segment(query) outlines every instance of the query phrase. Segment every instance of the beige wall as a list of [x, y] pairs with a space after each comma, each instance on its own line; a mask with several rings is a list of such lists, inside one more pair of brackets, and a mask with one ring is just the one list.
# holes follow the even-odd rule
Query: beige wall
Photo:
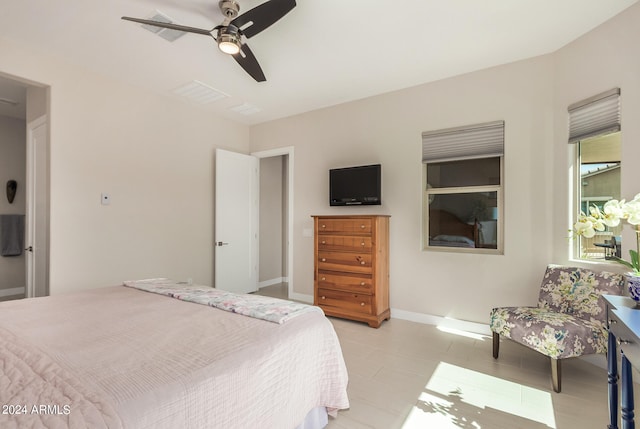
[[[0, 214], [25, 214], [25, 197], [26, 189], [25, 185], [26, 171], [26, 125], [24, 120], [8, 117], [0, 116]], [[13, 257], [0, 257], [0, 289], [6, 289], [21, 288], [26, 286], [25, 272], [25, 258], [24, 254]], [[14, 202], [10, 204], [6, 196], [6, 184], [8, 180], [16, 180], [18, 185]]]
[[[640, 171], [634, 163], [640, 158], [640, 66], [640, 58], [637, 53], [637, 42], [640, 38], [640, 4], [636, 4], [624, 12], [555, 53], [554, 58], [556, 63], [554, 97], [554, 113], [555, 125], [551, 164], [554, 182], [564, 184], [555, 188], [553, 194], [553, 211], [546, 215], [544, 221], [553, 223], [553, 233], [550, 239], [553, 244], [553, 258], [560, 263], [569, 263], [569, 244], [565, 237], [571, 223], [571, 218], [574, 208], [569, 202], [573, 199], [573, 188], [568, 186], [575, 146], [566, 144], [568, 138], [567, 121], [567, 107], [571, 104], [615, 87], [621, 88], [622, 160], [621, 176], [622, 198], [630, 199], [640, 191]], [[623, 256], [628, 257], [629, 244], [636, 244], [631, 229], [628, 225], [623, 228]], [[623, 267], [616, 264], [590, 264], [598, 268], [621, 272]]]
[[[634, 120], [640, 113], [640, 61], [634, 50], [639, 39], [640, 5], [636, 6], [556, 53], [293, 117], [252, 127], [251, 150], [263, 150], [281, 145], [294, 145], [296, 150], [295, 183], [294, 248], [295, 256], [294, 284], [297, 292], [311, 295], [313, 288], [313, 242], [301, 232], [312, 227], [309, 214], [377, 212], [391, 214], [391, 307], [399, 310], [487, 323], [487, 314], [493, 306], [535, 304], [542, 272], [546, 263], [570, 263], [568, 231], [571, 224], [570, 203], [570, 149], [567, 144], [567, 105], [616, 86], [622, 87], [623, 160], [640, 158], [640, 123]], [[426, 252], [420, 250], [421, 194], [420, 132], [488, 121], [505, 119], [505, 252], [503, 256]], [[329, 208], [327, 201], [327, 170], [331, 167], [379, 162], [383, 164], [383, 206], [378, 208]], [[634, 184], [640, 183], [638, 169], [623, 167], [623, 193], [628, 199], [640, 191]]]
[[[251, 129], [251, 151], [257, 151], [282, 146], [295, 146], [294, 199], [294, 259], [293, 282], [296, 293], [311, 295], [313, 288], [313, 238], [303, 235], [303, 230], [312, 228], [311, 214], [372, 213], [390, 214], [390, 269], [391, 307], [407, 311], [484, 322], [492, 306], [509, 303], [522, 304], [535, 301], [536, 291], [531, 288], [530, 281], [538, 283], [549, 255], [544, 251], [549, 246], [537, 239], [540, 235], [549, 237], [551, 225], [537, 223], [539, 207], [552, 200], [546, 191], [551, 186], [550, 179], [540, 179], [540, 168], [549, 158], [549, 144], [552, 140], [553, 62], [550, 55], [483, 71], [255, 126]], [[491, 121], [506, 120], [505, 215], [506, 234], [504, 255], [476, 255], [421, 251], [421, 135], [423, 131]], [[372, 163], [382, 163], [383, 205], [378, 207], [352, 207], [330, 208], [328, 204], [328, 172], [329, 168]]]
[[[381, 212], [391, 214], [390, 283], [392, 309], [486, 323], [489, 311], [493, 306], [535, 304], [544, 267], [548, 263], [570, 263], [568, 231], [570, 227], [571, 149], [567, 144], [567, 105], [616, 86], [622, 87], [623, 160], [640, 159], [640, 123], [634, 119], [640, 116], [640, 60], [634, 50], [640, 36], [640, 5], [635, 5], [626, 12], [555, 53], [317, 111], [252, 127], [251, 151], [263, 150], [279, 146], [295, 145], [294, 286], [297, 293], [313, 294], [313, 242], [302, 231], [311, 228], [310, 214]], [[420, 251], [421, 194], [420, 133], [424, 131], [489, 121], [505, 119], [505, 252], [502, 256]], [[383, 164], [383, 206], [375, 208], [329, 208], [327, 201], [327, 170], [333, 167], [376, 162]], [[639, 169], [623, 166], [622, 177], [623, 194], [630, 198], [640, 191]]]
[[[10, 40], [0, 39], [0, 50], [3, 54], [0, 72], [50, 86], [51, 210], [50, 294], [120, 283], [125, 279], [164, 276], [179, 279], [191, 278], [198, 283], [211, 284], [213, 269], [213, 177], [214, 149], [218, 147], [244, 152], [248, 151], [249, 131], [247, 126], [214, 117], [202, 109], [159, 96], [153, 95], [75, 66], [57, 60], [31, 46], [20, 45]], [[100, 192], [108, 192], [113, 200], [109, 206], [100, 205]]]

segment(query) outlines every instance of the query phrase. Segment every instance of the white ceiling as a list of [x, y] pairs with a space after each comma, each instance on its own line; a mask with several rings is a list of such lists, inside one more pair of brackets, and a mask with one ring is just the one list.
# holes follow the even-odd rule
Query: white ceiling
[[[223, 21], [216, 0], [3, 0], [0, 22], [0, 36], [34, 45], [50, 54], [130, 84], [173, 97], [173, 90], [196, 79], [230, 96], [202, 107], [245, 124], [253, 124], [358, 99], [555, 51], [639, 0], [422, 0], [389, 1], [299, 0], [297, 7], [270, 28], [247, 41], [267, 76], [267, 82], [257, 83], [230, 58], [218, 51], [214, 40], [208, 36], [189, 34], [171, 43], [131, 22], [120, 20], [121, 15], [148, 18], [158, 10], [182, 25], [210, 29]], [[228, 109], [245, 103], [258, 108], [259, 112], [246, 116]], [[239, 0], [242, 13], [264, 2], [260, 0]], [[0, 78], [0, 99], [6, 87]]]

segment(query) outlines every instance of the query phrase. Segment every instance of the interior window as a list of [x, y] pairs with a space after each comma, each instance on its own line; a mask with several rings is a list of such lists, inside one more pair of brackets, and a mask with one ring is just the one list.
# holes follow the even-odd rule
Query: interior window
[[502, 253], [502, 183], [505, 125], [503, 120], [423, 132], [422, 137], [423, 150], [422, 161], [424, 166], [423, 183], [423, 250], [437, 250], [498, 253]]
[[483, 249], [499, 249], [500, 224], [501, 166], [502, 157], [492, 157], [454, 161], [429, 163], [425, 164], [426, 173], [425, 194], [425, 225], [424, 248]]

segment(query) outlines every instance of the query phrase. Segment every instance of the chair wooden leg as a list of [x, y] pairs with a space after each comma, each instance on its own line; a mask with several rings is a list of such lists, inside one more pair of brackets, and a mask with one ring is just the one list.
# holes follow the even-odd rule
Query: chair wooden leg
[[499, 354], [500, 338], [499, 334], [495, 332], [493, 332], [493, 359], [497, 359]]
[[550, 358], [551, 364], [551, 370], [553, 389], [555, 392], [560, 393], [561, 391], [561, 360], [557, 359]]

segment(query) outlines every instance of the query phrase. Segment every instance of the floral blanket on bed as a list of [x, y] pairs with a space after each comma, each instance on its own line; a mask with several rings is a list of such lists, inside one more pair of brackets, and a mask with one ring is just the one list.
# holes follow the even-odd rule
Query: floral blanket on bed
[[223, 310], [276, 323], [281, 324], [294, 317], [312, 311], [323, 311], [318, 307], [275, 298], [255, 295], [239, 294], [204, 286], [188, 285], [164, 278], [130, 281], [125, 281], [124, 286], [167, 296], [181, 300], [210, 306]]

